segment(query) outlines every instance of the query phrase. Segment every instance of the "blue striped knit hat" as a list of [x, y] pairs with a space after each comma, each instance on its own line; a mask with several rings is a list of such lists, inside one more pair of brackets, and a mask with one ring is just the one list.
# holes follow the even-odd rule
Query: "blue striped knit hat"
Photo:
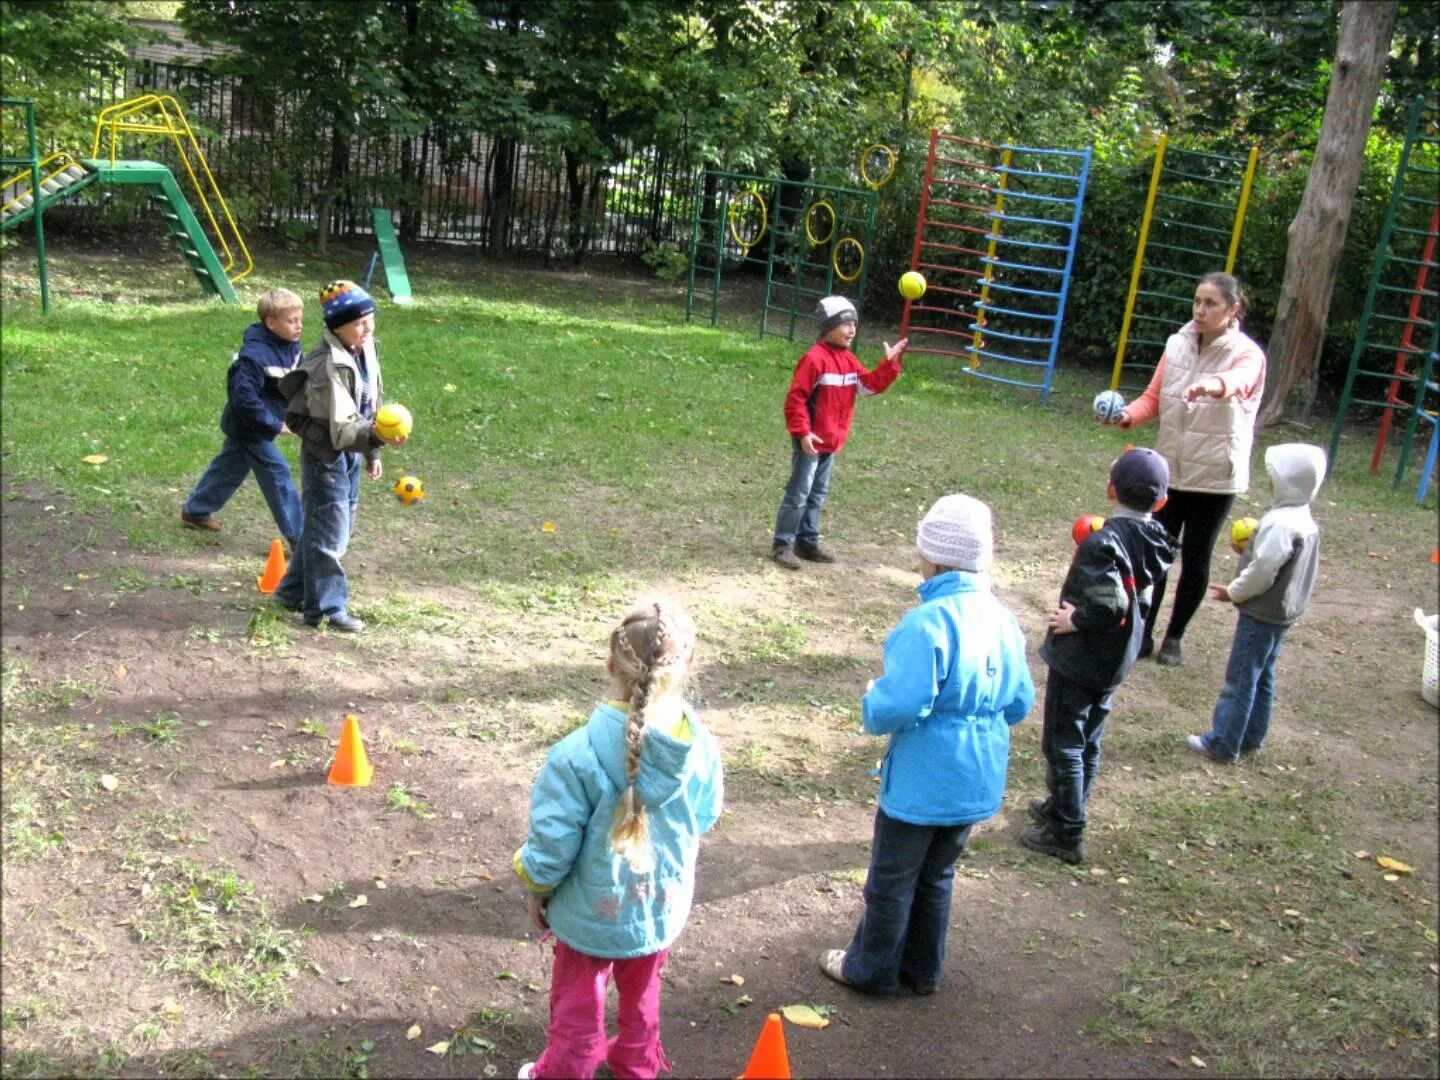
[[360, 286], [352, 281], [342, 279], [329, 282], [319, 293], [324, 323], [331, 331], [377, 311], [374, 299]]

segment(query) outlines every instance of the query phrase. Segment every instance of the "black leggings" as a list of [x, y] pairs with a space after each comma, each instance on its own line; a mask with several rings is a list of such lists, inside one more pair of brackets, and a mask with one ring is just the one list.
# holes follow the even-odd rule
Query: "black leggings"
[[[1234, 504], [1235, 495], [1184, 491], [1171, 488], [1168, 492], [1168, 500], [1155, 517], [1179, 544], [1180, 571], [1173, 608], [1165, 638], [1178, 640], [1182, 638], [1190, 620], [1205, 598], [1215, 542]], [[1162, 576], [1155, 585], [1146, 638], [1153, 641], [1156, 620], [1166, 589], [1166, 577]]]

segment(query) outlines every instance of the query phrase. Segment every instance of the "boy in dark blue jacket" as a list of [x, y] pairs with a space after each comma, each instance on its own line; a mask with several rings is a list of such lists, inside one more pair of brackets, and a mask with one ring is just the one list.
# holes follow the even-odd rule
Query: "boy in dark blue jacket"
[[256, 309], [260, 321], [246, 328], [241, 348], [234, 356], [227, 375], [227, 402], [220, 421], [226, 440], [183, 506], [179, 516], [184, 527], [219, 532], [222, 524], [214, 515], [253, 472], [284, 540], [292, 552], [299, 540], [302, 522], [301, 503], [291, 477], [290, 465], [273, 440], [287, 430], [284, 423], [286, 402], [279, 388], [279, 379], [298, 364], [303, 326], [303, 302], [291, 290], [274, 289], [261, 296]]
[[1086, 537], [1078, 547], [1062, 588], [1057, 609], [1048, 616], [1049, 631], [1039, 653], [1049, 667], [1044, 704], [1042, 743], [1049, 797], [1031, 799], [1029, 811], [1037, 826], [1024, 831], [1019, 840], [1025, 847], [1077, 864], [1084, 859], [1085, 808], [1099, 767], [1101, 738], [1114, 693], [1131, 670], [1139, 654], [1156, 581], [1166, 573], [1176, 554], [1168, 531], [1150, 516], [1164, 504], [1170, 474], [1165, 458], [1151, 449], [1129, 449], [1112, 465], [1107, 493], [1116, 506], [1102, 528]]

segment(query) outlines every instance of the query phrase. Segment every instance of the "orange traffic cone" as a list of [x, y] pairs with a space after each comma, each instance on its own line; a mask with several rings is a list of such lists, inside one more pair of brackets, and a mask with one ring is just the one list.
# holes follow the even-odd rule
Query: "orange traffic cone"
[[791, 1076], [781, 1017], [779, 1013], [772, 1013], [767, 1016], [764, 1027], [740, 1080], [790, 1080]]
[[340, 786], [369, 786], [373, 777], [373, 768], [368, 760], [357, 718], [354, 714], [347, 713], [344, 717], [344, 722], [338, 747], [328, 777], [328, 784]]
[[279, 538], [272, 541], [263, 575], [257, 579], [257, 587], [262, 594], [268, 595], [273, 594], [287, 571], [287, 561], [285, 557], [283, 543]]

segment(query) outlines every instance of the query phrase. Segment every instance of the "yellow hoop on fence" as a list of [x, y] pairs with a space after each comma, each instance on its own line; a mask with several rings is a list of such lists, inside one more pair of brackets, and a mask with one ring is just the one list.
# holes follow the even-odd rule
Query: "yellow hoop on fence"
[[[743, 250], [743, 254], [747, 257], [749, 251], [764, 235], [768, 227], [768, 214], [764, 201], [754, 188], [746, 188], [731, 203], [727, 212], [728, 229], [733, 239]], [[747, 240], [740, 235], [737, 224], [747, 200], [752, 201], [759, 209], [759, 228], [753, 237]]]
[[[867, 148], [862, 155], [860, 162], [860, 172], [863, 181], [872, 189], [878, 189], [892, 178], [896, 169], [897, 159], [896, 151], [890, 146], [877, 143]], [[870, 158], [877, 151], [882, 152], [885, 158], [885, 173], [877, 179], [871, 177], [869, 172]]]
[[[812, 246], [819, 246], [829, 241], [833, 236], [837, 222], [837, 216], [833, 204], [827, 199], [823, 199], [811, 205], [805, 219], [805, 227], [808, 240]], [[817, 237], [812, 226], [812, 218], [816, 211], [822, 208], [828, 212], [830, 216], [829, 229], [823, 237]]]
[[[858, 279], [863, 268], [865, 253], [862, 244], [853, 237], [845, 236], [836, 243], [832, 255], [832, 265], [836, 275], [844, 282], [852, 282]], [[858, 260], [852, 273], [847, 274], [840, 266], [841, 251], [849, 251], [851, 245], [858, 253]]]

